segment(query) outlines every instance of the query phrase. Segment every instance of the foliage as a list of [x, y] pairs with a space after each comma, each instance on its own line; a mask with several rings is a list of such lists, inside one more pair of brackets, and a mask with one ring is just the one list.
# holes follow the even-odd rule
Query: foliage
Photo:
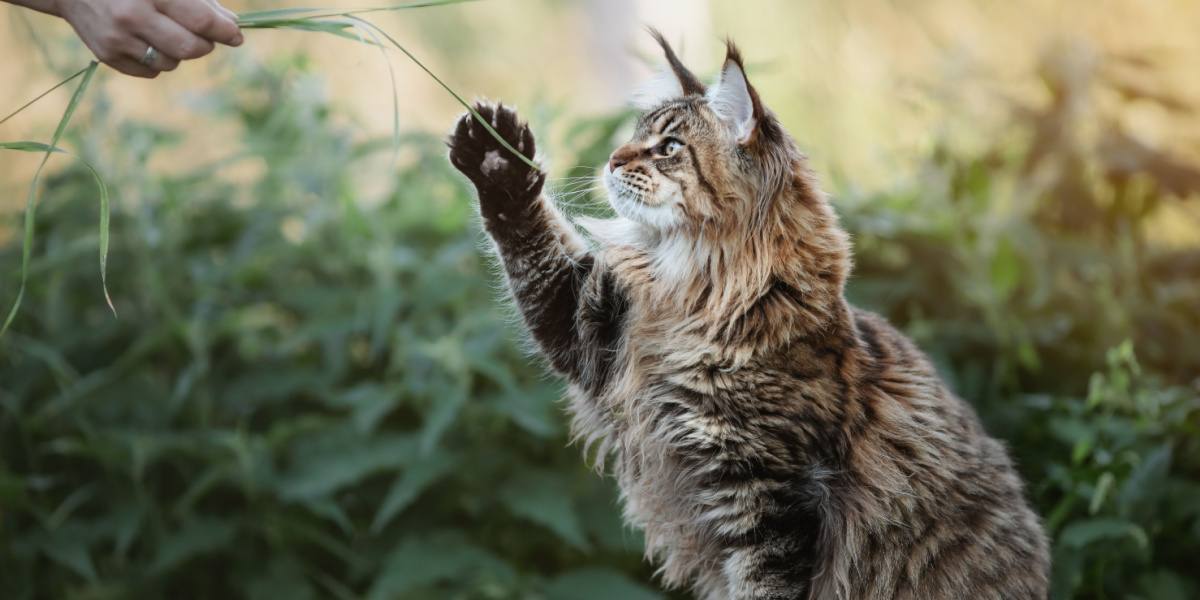
[[[1183, 185], [1198, 171], [1137, 145], [1114, 118], [1099, 109], [1080, 111], [1114, 85], [1093, 72], [1063, 72], [1053, 53], [1043, 69], [1050, 100], [1042, 107], [1014, 106], [1009, 138], [1002, 136], [978, 153], [960, 153], [939, 145], [915, 180], [873, 196], [842, 195], [840, 208], [856, 241], [856, 271], [848, 293], [856, 303], [874, 308], [905, 329], [932, 358], [956, 391], [976, 404], [990, 431], [1008, 441], [1053, 541], [1055, 598], [1191, 598], [1200, 593], [1194, 562], [1200, 544], [1200, 370], [1200, 346], [1192, 339], [1200, 324], [1200, 248], [1156, 245], [1151, 222], [1170, 203], [1195, 201], [1196, 190]], [[1139, 156], [1136, 173], [1120, 157]]]
[[[168, 133], [135, 123], [113, 123], [111, 132], [96, 114], [88, 135], [120, 137], [115, 153], [95, 160], [124, 194], [135, 188], [148, 202], [114, 211], [111, 287], [120, 318], [104, 312], [93, 260], [95, 209], [78, 200], [90, 194], [88, 174], [74, 169], [47, 180], [27, 305], [0, 346], [0, 524], [3, 538], [0, 584], [8, 598], [165, 596], [180, 588], [197, 597], [345, 597], [559, 598], [575, 581], [656, 596], [634, 579], [648, 579], [637, 536], [622, 527], [610, 484], [590, 473], [567, 443], [556, 400], [561, 392], [519, 346], [480, 250], [466, 185], [453, 175], [436, 138], [413, 136], [403, 140], [415, 157], [396, 173], [392, 192], [372, 209], [356, 205], [354, 172], [378, 149], [390, 154], [390, 139], [356, 144], [323, 102], [290, 93], [299, 82], [265, 71], [242, 74], [254, 87], [226, 85], [206, 103], [241, 119], [244, 146], [256, 152], [169, 176], [140, 178], [133, 166], [171, 139]], [[234, 187], [220, 174], [258, 156], [266, 163], [250, 182]], [[6, 247], [1, 259], [6, 277], [17, 268], [18, 248]]]
[[[283, 69], [246, 69], [200, 103], [241, 123], [242, 137], [229, 159], [155, 175], [138, 168], [176, 139], [171, 132], [93, 112], [81, 152], [129, 202], [114, 202], [109, 284], [120, 318], [107, 313], [95, 268], [95, 212], [90, 172], [79, 166], [47, 178], [25, 304], [0, 346], [0, 583], [7, 597], [149, 597], [594, 598], [662, 598], [640, 558], [640, 538], [622, 526], [612, 484], [589, 472], [568, 440], [558, 401], [561, 389], [524, 350], [484, 254], [467, 187], [448, 167], [439, 139], [415, 134], [402, 138], [402, 162], [382, 199], [366, 201], [356, 174], [390, 152], [392, 139], [358, 142], [319, 95], [291, 93], [313, 81], [294, 63]], [[1106, 179], [1086, 164], [1094, 152], [1048, 175], [1028, 165], [1032, 147], [1051, 157], [1066, 153], [1037, 137], [1039, 119], [1056, 119], [1052, 108], [1014, 115], [1013, 129], [1027, 133], [976, 154], [938, 149], [915, 179], [878, 194], [838, 193], [837, 203], [859, 252], [851, 297], [906, 327], [962, 395], [976, 403], [990, 430], [1009, 441], [1054, 541], [1056, 597], [1195, 598], [1200, 580], [1190, 567], [1200, 549], [1198, 347], [1188, 339], [1200, 328], [1200, 261], [1196, 249], [1163, 249], [1143, 231], [1154, 211], [1109, 201], [1133, 180]], [[569, 138], [582, 163], [597, 165], [620, 118], [573, 126]], [[21, 264], [19, 243], [0, 248], [0, 281], [13, 282]], [[1070, 192], [1072, 205], [1091, 207], [1069, 219], [1047, 210]]]

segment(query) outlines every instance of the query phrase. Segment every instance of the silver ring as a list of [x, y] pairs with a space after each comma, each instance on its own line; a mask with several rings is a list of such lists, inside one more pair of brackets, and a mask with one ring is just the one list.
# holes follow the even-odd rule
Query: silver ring
[[157, 60], [159, 53], [153, 46], [148, 46], [145, 52], [139, 61], [143, 65], [149, 67]]

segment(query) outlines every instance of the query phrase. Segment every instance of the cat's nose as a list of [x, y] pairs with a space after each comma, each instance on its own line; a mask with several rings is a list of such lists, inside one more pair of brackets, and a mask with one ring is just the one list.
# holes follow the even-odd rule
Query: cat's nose
[[616, 150], [610, 157], [609, 166], [610, 171], [614, 171], [620, 167], [627, 164], [638, 155], [638, 149], [629, 147], [623, 147]]

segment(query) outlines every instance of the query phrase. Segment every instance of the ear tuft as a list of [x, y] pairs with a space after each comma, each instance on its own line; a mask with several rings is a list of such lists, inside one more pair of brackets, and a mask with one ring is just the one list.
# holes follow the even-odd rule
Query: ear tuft
[[635, 89], [630, 98], [631, 105], [638, 110], [647, 111], [656, 107], [666, 101], [683, 96], [683, 91], [678, 79], [670, 69], [664, 68], [647, 81], [641, 84]]
[[746, 78], [740, 52], [731, 40], [727, 42], [727, 56], [718, 82], [710, 88], [707, 95], [710, 108], [723, 120], [731, 126], [739, 143], [745, 144], [751, 140], [759, 122], [763, 115], [757, 94]]
[[652, 27], [647, 27], [647, 31], [653, 36], [662, 49], [670, 67], [677, 79], [683, 95], [703, 95], [705, 91], [705, 86], [693, 73], [684, 66], [662, 34]]

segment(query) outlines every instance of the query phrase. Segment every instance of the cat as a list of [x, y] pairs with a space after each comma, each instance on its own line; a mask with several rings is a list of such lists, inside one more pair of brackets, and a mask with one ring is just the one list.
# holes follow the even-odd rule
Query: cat
[[[613, 152], [602, 176], [617, 218], [577, 221], [590, 234], [587, 240], [542, 192], [547, 175], [511, 154], [468, 112], [448, 138], [450, 160], [477, 188], [481, 218], [505, 271], [509, 289], [540, 353], [567, 382], [574, 433], [602, 469], [608, 461], [620, 487], [626, 519], [645, 533], [646, 552], [667, 587], [688, 586], [704, 600], [831, 599], [1019, 599], [1048, 597], [1049, 560], [1046, 539], [1003, 445], [986, 434], [971, 407], [948, 390], [920, 349], [880, 317], [848, 305], [842, 291], [852, 265], [849, 239], [795, 144], [747, 80], [739, 51], [730, 41], [719, 81], [707, 87], [685, 67], [661, 35], [652, 31], [670, 67], [671, 94], [640, 115], [631, 141]], [[536, 154], [534, 135], [510, 108], [481, 101], [474, 108], [512, 148], [529, 158]]]

